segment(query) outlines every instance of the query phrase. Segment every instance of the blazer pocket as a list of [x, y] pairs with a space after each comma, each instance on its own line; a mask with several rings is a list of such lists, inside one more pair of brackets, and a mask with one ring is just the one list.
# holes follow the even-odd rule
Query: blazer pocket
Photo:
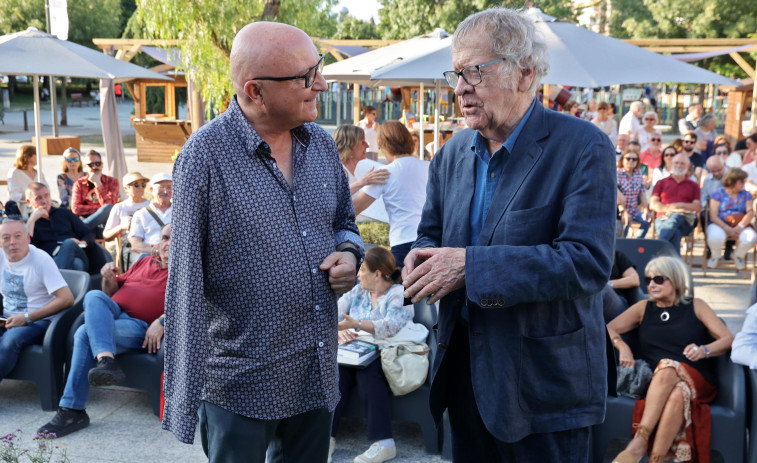
[[561, 335], [539, 338], [525, 337], [521, 338], [521, 354], [518, 387], [519, 402], [522, 410], [532, 413], [554, 413], [581, 407], [586, 405], [590, 398], [590, 372], [584, 327], [575, 331]]
[[549, 205], [539, 207], [507, 212], [504, 217], [502, 222], [495, 231], [492, 244], [519, 245], [517, 246], [529, 245], [546, 244], [551, 243], [555, 236], [555, 233], [553, 229], [556, 222], [555, 218], [551, 215], [553, 208]]

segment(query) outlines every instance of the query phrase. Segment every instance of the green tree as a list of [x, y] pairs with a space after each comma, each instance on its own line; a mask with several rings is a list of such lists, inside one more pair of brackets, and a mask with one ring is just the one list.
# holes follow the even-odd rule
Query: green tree
[[[77, 0], [68, 2], [69, 30], [69, 41], [92, 48], [96, 48], [91, 39], [97, 37], [120, 37], [122, 16], [121, 0]], [[0, 34], [22, 31], [29, 27], [35, 27], [42, 31], [46, 31], [45, 11], [44, 0], [0, 0], [0, 11], [4, 11], [0, 18]]]
[[[379, 28], [383, 37], [387, 39], [404, 39], [431, 32], [436, 28], [440, 27], [449, 33], [453, 33], [460, 22], [468, 16], [479, 11], [496, 6], [503, 6], [511, 8], [524, 8], [525, 2], [521, 0], [379, 0], [383, 7], [379, 12], [381, 20]], [[533, 2], [535, 7], [541, 8], [543, 12], [561, 19], [572, 20], [576, 17], [569, 0], [543, 0]]]
[[340, 39], [379, 39], [380, 37], [376, 24], [358, 19], [350, 15], [343, 16], [336, 27], [336, 33], [333, 38]]
[[183, 69], [189, 73], [202, 91], [204, 99], [217, 110], [223, 109], [234, 93], [230, 78], [229, 56], [234, 36], [246, 24], [260, 20], [277, 21], [297, 26], [313, 37], [332, 37], [336, 32], [336, 16], [331, 10], [336, 0], [169, 0], [138, 0], [135, 20], [129, 25], [136, 34], [148, 38], [181, 40], [180, 48], [182, 55]]

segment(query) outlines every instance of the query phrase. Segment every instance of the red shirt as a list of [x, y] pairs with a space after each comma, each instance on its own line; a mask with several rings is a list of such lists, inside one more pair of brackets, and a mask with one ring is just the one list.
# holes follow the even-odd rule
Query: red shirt
[[125, 274], [116, 277], [119, 288], [112, 296], [113, 301], [117, 303], [121, 309], [130, 316], [144, 321], [150, 324], [164, 313], [165, 295], [168, 272], [167, 267], [163, 268], [151, 257], [140, 258]]
[[86, 175], [75, 182], [72, 189], [71, 211], [75, 214], [81, 216], [87, 216], [93, 214], [101, 207], [107, 204], [116, 204], [118, 200], [119, 183], [117, 179], [102, 174], [101, 177], [101, 185], [95, 189]]
[[[683, 179], [680, 183], [675, 181], [674, 177], [670, 176], [657, 182], [653, 190], [652, 197], [657, 196], [663, 204], [669, 204], [678, 202], [689, 203], [700, 200], [700, 188], [698, 184], [688, 178]], [[656, 216], [660, 217], [665, 214], [658, 212]]]
[[661, 151], [655, 156], [651, 154], [649, 150], [640, 153], [640, 164], [646, 165], [650, 174], [654, 168], [656, 168], [660, 166], [662, 162], [662, 153]]

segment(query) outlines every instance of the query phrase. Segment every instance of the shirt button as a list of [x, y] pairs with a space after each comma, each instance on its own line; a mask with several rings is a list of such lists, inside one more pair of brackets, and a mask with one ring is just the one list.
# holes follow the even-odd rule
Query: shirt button
[[303, 231], [302, 234], [303, 237], [306, 237], [307, 236], [307, 232], [305, 231]]
[[323, 347], [324, 345], [324, 343], [323, 342], [319, 342], [318, 345], [319, 347]]
[[491, 173], [491, 178], [495, 178], [496, 177], [496, 173], [494, 172]]
[[311, 269], [311, 272], [314, 274], [316, 274], [318, 270], [316, 269], [318, 268], [315, 268]]
[[321, 309], [320, 306], [321, 305], [316, 305], [315, 308], [315, 310], [319, 310]]

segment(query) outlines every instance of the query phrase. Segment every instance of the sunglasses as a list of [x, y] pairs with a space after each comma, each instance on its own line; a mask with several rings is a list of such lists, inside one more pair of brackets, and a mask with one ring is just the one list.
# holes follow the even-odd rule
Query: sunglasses
[[657, 119], [651, 118], [644, 118], [645, 121], [654, 121]]
[[624, 160], [629, 161], [637, 162], [640, 159], [633, 157], [625, 157]]
[[132, 187], [139, 188], [144, 188], [147, 186], [147, 182], [134, 182], [130, 184]]
[[75, 157], [71, 158], [67, 158], [66, 161], [69, 162], [79, 162], [80, 160], [80, 158], [78, 157]]
[[725, 151], [719, 150], [714, 152], [715, 155], [727, 155], [729, 154], [727, 150]]
[[677, 153], [666, 153], [665, 152], [664, 157], [672, 157], [676, 156]]
[[99, 167], [103, 164], [102, 163], [101, 161], [96, 161], [94, 162], [88, 163], [87, 166], [91, 168], [92, 167]]
[[650, 141], [655, 142], [660, 142], [663, 140], [660, 138], [650, 138]]
[[692, 144], [696, 143], [695, 142], [694, 140], [683, 140], [683, 143]]
[[645, 284], [648, 285], [652, 282], [653, 282], [657, 285], [661, 285], [666, 281], [670, 279], [664, 276], [658, 275], [653, 277], [645, 276], [644, 278]]

